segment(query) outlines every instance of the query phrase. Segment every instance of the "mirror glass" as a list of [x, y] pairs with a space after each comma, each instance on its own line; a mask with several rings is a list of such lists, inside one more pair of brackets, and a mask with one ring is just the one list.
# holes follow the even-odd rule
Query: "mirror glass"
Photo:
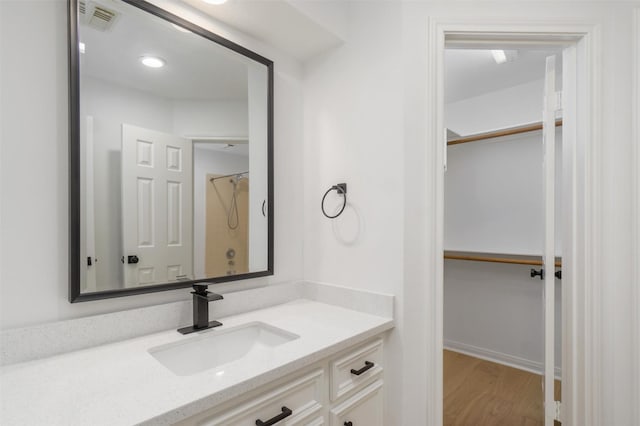
[[191, 286], [193, 281], [220, 282], [272, 274], [272, 98], [272, 62], [262, 57], [145, 2], [135, 1], [135, 6], [119, 0], [71, 0], [77, 11], [70, 13], [71, 115], [72, 210], [77, 209], [79, 230], [72, 222], [72, 265], [71, 300], [108, 297]]

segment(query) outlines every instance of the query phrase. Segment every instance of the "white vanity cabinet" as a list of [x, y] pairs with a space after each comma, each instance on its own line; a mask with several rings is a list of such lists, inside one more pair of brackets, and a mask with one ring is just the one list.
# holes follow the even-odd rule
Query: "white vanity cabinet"
[[220, 406], [214, 407], [180, 422], [180, 426], [247, 426], [266, 425], [283, 426], [346, 426], [383, 426], [383, 342], [381, 338], [376, 339], [353, 347], [249, 393], [245, 397], [237, 398]]

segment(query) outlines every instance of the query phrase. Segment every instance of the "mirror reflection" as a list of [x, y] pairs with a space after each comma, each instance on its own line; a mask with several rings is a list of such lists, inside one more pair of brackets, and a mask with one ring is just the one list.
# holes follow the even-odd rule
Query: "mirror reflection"
[[78, 22], [80, 99], [80, 126], [81, 292], [99, 292], [218, 277], [229, 277], [268, 270], [268, 255], [268, 137], [269, 79], [267, 66], [231, 50], [187, 29], [121, 1], [80, 1]]

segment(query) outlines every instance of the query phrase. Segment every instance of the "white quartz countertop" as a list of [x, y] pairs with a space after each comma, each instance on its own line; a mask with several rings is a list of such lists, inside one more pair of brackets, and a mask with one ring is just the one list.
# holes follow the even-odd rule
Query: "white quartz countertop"
[[223, 368], [218, 368], [187, 376], [179, 376], [170, 371], [149, 354], [148, 350], [157, 346], [194, 338], [195, 334], [184, 336], [172, 330], [38, 360], [5, 366], [0, 369], [0, 425], [95, 425], [170, 424], [228, 400], [367, 339], [393, 327], [394, 320], [304, 299], [300, 299], [281, 305], [219, 319], [225, 325], [202, 333], [211, 333], [256, 321], [262, 322], [296, 334], [301, 337], [274, 348], [271, 354], [258, 363], [238, 361]]

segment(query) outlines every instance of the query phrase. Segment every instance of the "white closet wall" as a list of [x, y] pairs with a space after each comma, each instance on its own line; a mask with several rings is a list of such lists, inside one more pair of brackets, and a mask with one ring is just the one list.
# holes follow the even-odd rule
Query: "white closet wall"
[[[445, 250], [530, 255], [542, 255], [544, 222], [543, 218], [542, 155], [542, 131], [527, 133], [456, 145], [448, 146], [448, 168], [445, 177]], [[561, 188], [562, 142], [562, 132], [559, 126], [556, 130], [556, 188]], [[561, 223], [556, 223], [556, 253], [561, 254]], [[562, 199], [560, 191], [556, 191], [556, 217], [560, 217]]]
[[[445, 121], [448, 128], [461, 135], [467, 135], [481, 133], [540, 121], [542, 117], [542, 96], [544, 85], [544, 79], [538, 79], [530, 82], [483, 94], [447, 104]], [[541, 76], [545, 68], [541, 65]]]

